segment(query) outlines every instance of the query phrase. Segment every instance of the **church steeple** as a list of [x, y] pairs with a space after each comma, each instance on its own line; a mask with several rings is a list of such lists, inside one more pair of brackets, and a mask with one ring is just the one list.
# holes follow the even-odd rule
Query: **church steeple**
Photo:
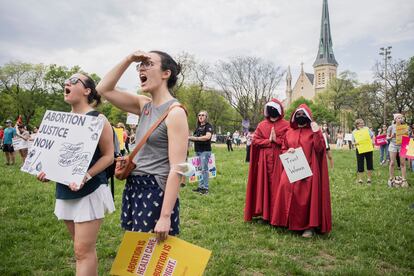
[[286, 93], [288, 100], [288, 105], [289, 107], [292, 102], [292, 85], [291, 87], [292, 77], [290, 67], [289, 65], [288, 67], [286, 77]]
[[321, 28], [320, 33], [319, 48], [317, 56], [315, 61], [313, 67], [324, 65], [332, 65], [337, 66], [338, 64], [334, 56], [332, 44], [332, 38], [330, 28], [328, 4], [327, 0], [323, 0], [322, 16], [321, 21]]

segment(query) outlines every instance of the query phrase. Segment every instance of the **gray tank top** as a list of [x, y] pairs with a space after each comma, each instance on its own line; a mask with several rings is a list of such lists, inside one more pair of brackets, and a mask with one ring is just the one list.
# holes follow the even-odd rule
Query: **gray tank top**
[[[132, 175], [154, 175], [161, 189], [165, 190], [167, 179], [170, 171], [170, 167], [168, 153], [168, 140], [167, 127], [164, 120], [152, 133], [144, 145], [138, 152], [134, 159], [137, 165], [135, 169], [132, 173]], [[138, 144], [150, 128], [171, 105], [178, 100], [173, 99], [157, 107], [154, 107], [152, 101], [144, 105], [139, 121], [136, 133], [136, 143]]]

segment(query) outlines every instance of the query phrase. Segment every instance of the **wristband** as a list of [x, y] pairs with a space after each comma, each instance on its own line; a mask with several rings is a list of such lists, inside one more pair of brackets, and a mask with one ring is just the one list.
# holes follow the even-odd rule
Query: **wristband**
[[92, 177], [89, 173], [86, 173], [85, 176], [85, 183], [89, 181]]

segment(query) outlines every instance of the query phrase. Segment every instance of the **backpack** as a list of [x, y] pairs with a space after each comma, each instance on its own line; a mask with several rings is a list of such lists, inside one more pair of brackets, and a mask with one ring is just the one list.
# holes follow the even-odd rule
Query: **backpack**
[[[119, 142], [116, 134], [115, 131], [111, 125], [113, 135], [114, 153], [114, 160], [112, 164], [105, 169], [105, 172], [108, 179], [110, 179], [111, 185], [111, 193], [114, 201], [114, 184], [115, 186], [114, 178], [116, 162], [115, 163], [115, 158], [121, 156], [119, 145]], [[90, 112], [89, 112], [85, 115], [98, 116], [99, 116], [100, 112], [95, 110]]]

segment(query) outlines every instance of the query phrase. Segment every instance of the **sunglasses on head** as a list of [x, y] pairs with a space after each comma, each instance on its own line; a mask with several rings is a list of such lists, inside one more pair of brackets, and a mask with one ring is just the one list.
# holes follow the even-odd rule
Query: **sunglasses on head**
[[79, 82], [81, 82], [85, 88], [88, 88], [84, 82], [84, 80], [83, 82], [80, 78], [76, 77], [72, 77], [70, 78], [65, 80], [64, 83], [65, 85], [68, 84], [74, 85], [78, 83]]

